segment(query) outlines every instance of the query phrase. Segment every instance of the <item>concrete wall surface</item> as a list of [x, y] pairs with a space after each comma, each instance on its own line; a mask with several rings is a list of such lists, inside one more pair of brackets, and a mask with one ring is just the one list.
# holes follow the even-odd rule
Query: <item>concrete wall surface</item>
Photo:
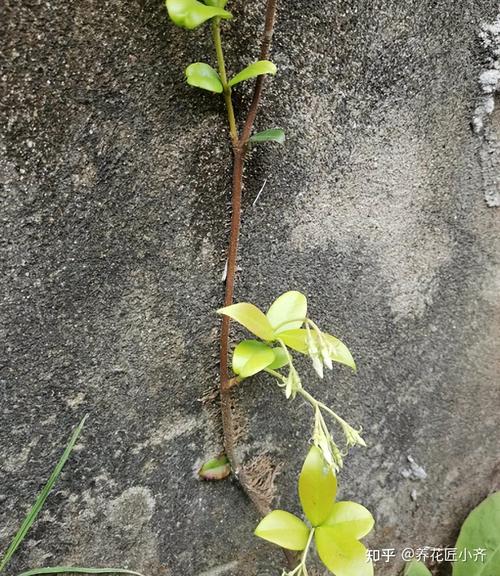
[[[222, 101], [217, 97], [188, 87], [182, 69], [194, 60], [214, 61], [207, 27], [189, 33], [171, 25], [160, 0], [22, 0], [3, 0], [1, 88], [0, 305], [0, 549], [8, 543], [59, 455], [71, 429], [86, 412], [90, 417], [74, 454], [40, 518], [8, 570], [11, 575], [36, 565], [68, 564], [129, 566], [149, 576], [268, 576], [280, 574], [282, 552], [251, 535], [259, 517], [234, 482], [201, 483], [195, 473], [200, 464], [220, 452], [222, 444], [217, 399], [209, 399], [218, 382], [218, 329], [227, 241], [231, 157]], [[378, 526], [368, 542], [375, 549], [452, 545], [467, 513], [493, 489], [500, 489], [499, 461], [500, 213], [495, 207], [500, 163], [500, 119], [497, 94], [500, 27], [498, 2], [491, 0], [287, 0], [280, 3], [272, 55], [279, 72], [268, 84], [256, 128], [284, 127], [287, 144], [255, 148], [246, 169], [237, 298], [265, 307], [286, 288], [307, 293], [313, 319], [349, 344], [359, 366], [356, 376], [340, 365], [319, 382], [306, 362], [299, 365], [309, 388], [354, 424], [362, 425], [369, 448], [353, 450], [340, 477], [341, 498], [360, 501], [373, 510]], [[296, 481], [311, 432], [311, 411], [298, 400], [288, 403], [271, 379], [257, 377], [235, 391], [236, 417], [241, 430], [237, 454], [258, 479], [277, 471], [268, 491], [274, 506], [298, 512]], [[264, 1], [229, 3], [236, 19], [222, 26], [229, 67], [233, 73], [258, 56]], [[236, 107], [241, 120], [249, 101], [251, 84], [236, 90]], [[376, 565], [376, 575], [395, 576], [402, 565], [398, 558]]]

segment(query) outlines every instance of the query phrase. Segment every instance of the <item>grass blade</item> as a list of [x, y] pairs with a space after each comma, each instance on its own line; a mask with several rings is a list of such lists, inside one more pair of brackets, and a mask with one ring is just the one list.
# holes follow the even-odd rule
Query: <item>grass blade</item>
[[65, 464], [69, 457], [87, 419], [87, 414], [81, 421], [73, 433], [62, 455], [47, 482], [41, 491], [32, 507], [26, 516], [22, 524], [5, 553], [0, 561], [0, 573], [4, 570], [15, 552], [24, 539], [29, 530], [36, 519], [44, 504], [49, 494], [57, 480]]
[[101, 568], [83, 567], [61, 566], [55, 566], [57, 567], [36, 568], [19, 574], [18, 576], [33, 576], [45, 574], [81, 573], [86, 574], [125, 574], [135, 576], [143, 576], [141, 573], [125, 569], [115, 568]]

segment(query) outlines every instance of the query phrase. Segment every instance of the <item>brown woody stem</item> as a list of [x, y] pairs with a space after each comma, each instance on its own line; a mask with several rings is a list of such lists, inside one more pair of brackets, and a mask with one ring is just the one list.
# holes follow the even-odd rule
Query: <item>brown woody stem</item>
[[[257, 77], [252, 100], [241, 134], [238, 135], [235, 121], [230, 89], [227, 84], [227, 79], [220, 37], [220, 21], [214, 21], [212, 30], [219, 66], [219, 73], [223, 86], [233, 148], [233, 166], [231, 208], [231, 224], [228, 251], [224, 306], [230, 306], [233, 302], [238, 248], [241, 220], [241, 204], [243, 185], [243, 175], [248, 141], [252, 131], [261, 100], [265, 79], [263, 75]], [[220, 393], [222, 417], [224, 448], [234, 474], [242, 489], [253, 504], [261, 516], [266, 515], [270, 510], [255, 494], [250, 487], [244, 471], [240, 467], [235, 451], [235, 427], [230, 393], [237, 382], [229, 377], [228, 358], [229, 354], [230, 318], [223, 315], [220, 338]], [[267, 0], [264, 33], [261, 46], [260, 60], [268, 59], [273, 33], [276, 14], [277, 0]], [[297, 560], [294, 553], [284, 550], [288, 565], [292, 569], [296, 566]]]

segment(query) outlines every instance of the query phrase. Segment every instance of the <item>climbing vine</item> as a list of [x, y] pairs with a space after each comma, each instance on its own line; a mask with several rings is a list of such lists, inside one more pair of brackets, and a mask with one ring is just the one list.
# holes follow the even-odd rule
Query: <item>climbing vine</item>
[[[190, 30], [206, 24], [210, 24], [216, 67], [206, 62], [193, 62], [186, 67], [185, 76], [188, 84], [220, 96], [224, 99], [233, 154], [233, 168], [231, 202], [231, 225], [227, 262], [224, 307], [218, 311], [222, 316], [220, 343], [220, 396], [226, 457], [211, 461], [202, 468], [203, 477], [211, 479], [223, 478], [229, 466], [244, 490], [264, 518], [256, 529], [256, 535], [284, 548], [291, 576], [307, 576], [307, 559], [313, 540], [321, 560], [330, 571], [338, 576], [371, 576], [373, 568], [359, 539], [371, 530], [374, 523], [370, 513], [359, 504], [344, 502], [335, 503], [338, 473], [349, 448], [365, 444], [360, 432], [329, 407], [317, 399], [304, 387], [294, 362], [294, 352], [309, 356], [318, 377], [323, 378], [324, 367], [332, 368], [334, 361], [355, 369], [355, 363], [347, 346], [336, 337], [323, 331], [307, 314], [307, 298], [298, 291], [288, 291], [277, 298], [265, 313], [249, 302], [233, 303], [237, 253], [241, 218], [242, 181], [245, 162], [250, 146], [268, 142], [284, 143], [285, 135], [281, 128], [273, 128], [254, 134], [253, 129], [261, 99], [265, 76], [278, 73], [275, 64], [268, 59], [276, 14], [277, 0], [267, 0], [264, 31], [259, 60], [250, 64], [230, 78], [227, 72], [221, 32], [221, 22], [233, 19], [233, 14], [226, 9], [229, 0], [165, 0], [169, 17], [177, 26]], [[308, 524], [284, 511], [269, 511], [267, 504], [257, 497], [237, 459], [235, 451], [235, 428], [230, 397], [233, 386], [261, 372], [265, 372], [275, 379], [288, 400], [300, 396], [313, 410], [312, 447], [305, 461], [299, 480], [299, 495]], [[253, 97], [243, 127], [239, 129], [232, 98], [233, 91], [241, 82], [255, 80]], [[256, 337], [237, 343], [232, 355], [232, 376], [229, 372], [230, 320], [238, 322]], [[329, 419], [339, 427], [344, 437], [344, 446], [339, 445], [328, 423]], [[288, 551], [302, 551], [300, 559]]]
[[[232, 78], [228, 78], [221, 33], [221, 22], [232, 19], [233, 15], [225, 9], [229, 0], [207, 0], [203, 3], [197, 0], [166, 0], [167, 11], [172, 22], [178, 26], [190, 30], [205, 24], [209, 25], [215, 56], [216, 68], [205, 62], [196, 62], [188, 65], [185, 71], [186, 80], [190, 85], [223, 97], [226, 109], [229, 132], [233, 155], [233, 166], [231, 200], [231, 225], [225, 279], [224, 307], [232, 306], [236, 271], [236, 264], [241, 218], [241, 202], [243, 183], [243, 170], [249, 146], [270, 141], [284, 142], [284, 130], [274, 128], [254, 135], [253, 129], [261, 99], [265, 75], [276, 75], [276, 66], [268, 60], [275, 21], [277, 0], [268, 0], [266, 6], [265, 27], [261, 47], [259, 60], [250, 64]], [[220, 394], [225, 451], [234, 472], [238, 473], [239, 467], [235, 453], [235, 439], [236, 435], [230, 397], [231, 384], [228, 359], [229, 353], [230, 317], [224, 314], [222, 321], [220, 336]], [[233, 103], [233, 91], [239, 83], [255, 78], [253, 97], [243, 125], [239, 130]], [[264, 513], [262, 505], [249, 488], [244, 472], [237, 475], [241, 485], [260, 512]]]

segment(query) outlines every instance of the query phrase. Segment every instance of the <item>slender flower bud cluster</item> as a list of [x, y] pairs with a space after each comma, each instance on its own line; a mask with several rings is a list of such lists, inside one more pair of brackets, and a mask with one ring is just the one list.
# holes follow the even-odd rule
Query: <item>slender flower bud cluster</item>
[[[354, 428], [329, 408], [306, 393], [306, 398], [313, 406], [315, 410], [315, 421], [313, 435], [313, 442], [321, 451], [326, 462], [331, 466], [336, 474], [343, 465], [343, 457], [346, 456], [350, 448], [357, 445], [366, 447], [366, 444], [359, 431]], [[334, 417], [341, 427], [345, 438], [346, 443], [345, 450], [342, 452], [338, 447], [325, 421], [322, 413], [322, 409]]]
[[341, 424], [346, 440], [347, 448], [352, 447], [358, 445], [366, 447], [366, 443], [360, 434], [362, 430], [356, 430], [346, 422], [342, 420]]
[[323, 364], [332, 371], [333, 367], [332, 357], [335, 357], [335, 349], [331, 342], [328, 341], [327, 337], [312, 320], [307, 319], [306, 324], [307, 337], [306, 335], [307, 352], [312, 360], [314, 368], [320, 378], [323, 378]]
[[302, 385], [300, 377], [294, 366], [291, 363], [289, 367], [289, 372], [284, 383], [285, 389], [285, 395], [287, 399], [294, 399], [301, 388], [302, 390]]
[[312, 361], [314, 369], [320, 378], [323, 378], [323, 361], [322, 352], [318, 346], [318, 339], [313, 336], [311, 329], [308, 322], [306, 325], [307, 336], [306, 337], [307, 350], [308, 354]]
[[325, 460], [329, 466], [331, 466], [335, 473], [339, 472], [343, 465], [343, 455], [334, 440], [325, 422], [319, 406], [316, 406], [315, 411], [315, 421], [313, 435], [313, 443], [322, 453]]
[[278, 385], [285, 388], [285, 395], [287, 399], [294, 399], [299, 391], [302, 390], [302, 385], [300, 377], [298, 373], [293, 364], [293, 360], [291, 355], [288, 350], [285, 344], [280, 340], [280, 343], [285, 354], [289, 370], [288, 375], [284, 378], [282, 382], [278, 381]]

